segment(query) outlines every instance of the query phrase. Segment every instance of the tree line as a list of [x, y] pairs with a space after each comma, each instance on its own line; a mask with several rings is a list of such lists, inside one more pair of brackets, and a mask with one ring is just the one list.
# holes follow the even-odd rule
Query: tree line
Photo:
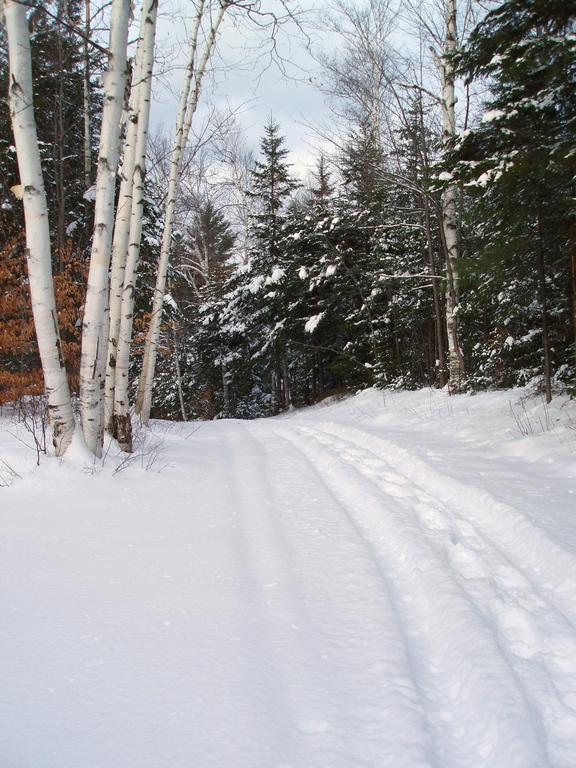
[[[51, 16], [20, 2], [3, 0], [10, 61], [1, 60], [0, 76], [9, 92], [15, 153], [7, 115], [2, 116], [0, 139], [4, 144], [0, 214], [5, 225], [4, 261], [22, 259], [22, 213], [13, 188], [19, 162], [34, 322], [57, 448], [62, 453], [74, 430], [71, 393], [78, 396], [83, 433], [92, 451], [99, 453], [105, 429], [131, 450], [131, 401], [145, 423], [152, 414], [170, 418], [257, 417], [316, 402], [326, 396], [365, 387], [446, 387], [452, 392], [535, 383], [549, 401], [554, 390], [574, 388], [576, 350], [575, 121], [576, 4], [557, 0], [509, 0], [478, 9], [475, 4], [445, 0], [437, 6], [379, 0], [353, 4], [337, 1], [322, 23], [342, 36], [339, 54], [318, 53], [322, 89], [333, 107], [333, 126], [318, 130], [323, 148], [307, 181], [297, 178], [279, 125], [272, 117], [263, 130], [258, 159], [251, 156], [231, 121], [221, 121], [208, 150], [189, 151], [191, 128], [219, 28], [227, 13], [267, 15], [262, 4], [197, 1], [172, 150], [162, 163], [147, 135], [158, 3], [144, 2], [134, 62], [127, 59], [128, 3], [115, 0], [108, 18], [108, 45], [78, 45], [78, 32], [89, 28], [88, 3], [58, 1]], [[21, 302], [4, 289], [0, 389], [3, 400], [13, 399], [22, 380], [32, 392], [40, 388], [29, 315], [21, 320], [29, 342], [14, 343]], [[0, 279], [16, 281], [20, 296], [28, 280], [20, 267]], [[399, 53], [398, 30], [416, 46]], [[96, 85], [94, 73], [106, 66], [103, 88]], [[49, 120], [35, 120], [40, 103]]]

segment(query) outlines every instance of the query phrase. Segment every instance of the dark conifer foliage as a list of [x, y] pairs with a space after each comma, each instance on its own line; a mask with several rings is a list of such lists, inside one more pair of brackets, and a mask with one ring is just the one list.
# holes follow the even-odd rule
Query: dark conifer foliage
[[[76, 248], [85, 248], [90, 242], [93, 212], [91, 200], [84, 197], [87, 191], [83, 171], [84, 139], [83, 110], [84, 53], [80, 37], [72, 31], [72, 27], [83, 28], [84, 1], [80, 0], [52, 0], [32, 9], [29, 15], [35, 102], [38, 136], [42, 153], [42, 163], [49, 210], [52, 237], [55, 248], [62, 248], [70, 239]], [[3, 222], [8, 229], [22, 227], [21, 207], [10, 190], [19, 180], [13, 148], [8, 108], [4, 107], [0, 119], [0, 204]], [[90, 95], [93, 155], [97, 150], [98, 121], [101, 104], [100, 93], [94, 82]], [[8, 87], [8, 66], [3, 29], [0, 33], [0, 88], [5, 95]], [[98, 72], [102, 55], [90, 49], [92, 72]]]
[[[464, 310], [469, 319], [469, 333], [464, 335], [477, 368], [474, 379], [478, 385], [524, 383], [541, 372], [548, 400], [551, 395], [553, 380], [573, 381], [576, 326], [575, 314], [576, 240], [575, 180], [576, 170], [576, 99], [574, 86], [576, 75], [575, 3], [534, 0], [510, 0], [492, 11], [473, 33], [470, 42], [459, 58], [460, 71], [468, 78], [489, 78], [490, 94], [481, 123], [457, 144], [455, 173], [470, 194], [469, 213], [475, 225], [475, 241], [470, 249], [469, 290], [478, 281], [479, 273], [486, 272], [491, 300], [483, 280], [477, 296], [470, 291]], [[473, 319], [483, 317], [479, 325]]]

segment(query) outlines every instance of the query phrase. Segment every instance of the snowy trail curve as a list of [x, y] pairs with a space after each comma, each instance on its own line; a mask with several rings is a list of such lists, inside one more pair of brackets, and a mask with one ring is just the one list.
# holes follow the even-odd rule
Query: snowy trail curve
[[304, 453], [327, 484], [332, 486], [373, 546], [377, 559], [388, 569], [384, 577], [397, 587], [407, 627], [412, 629], [414, 653], [421, 659], [424, 688], [428, 690], [430, 716], [442, 754], [440, 766], [464, 765], [573, 766], [576, 728], [576, 663], [576, 633], [567, 616], [544, 599], [539, 590], [488, 538], [482, 535], [460, 511], [449, 508], [422, 488], [422, 467], [414, 456], [412, 472], [398, 473], [398, 452], [391, 453], [389, 462], [381, 446], [379, 454], [361, 445], [371, 444], [368, 436], [353, 428], [322, 424], [320, 428], [300, 427], [281, 430], [284, 437]]
[[[475, 442], [456, 441], [461, 478], [446, 474], [400, 418], [387, 431], [378, 422], [380, 411], [352, 410], [343, 404], [282, 419], [206, 423], [194, 434], [173, 428], [164, 434], [163, 472], [82, 473], [72, 466], [47, 464], [4, 491], [1, 510], [0, 604], [5, 620], [0, 627], [1, 715], [6, 726], [0, 738], [1, 768], [265, 768], [574, 768], [576, 752], [576, 559], [570, 536], [550, 535], [538, 518], [538, 505], [549, 489], [518, 460], [502, 469], [503, 454], [484, 457], [483, 472], [474, 483]], [[571, 491], [568, 484], [555, 492], [571, 514]], [[500, 479], [488, 488], [479, 484], [483, 477]], [[563, 532], [576, 524], [565, 515]], [[528, 490], [524, 497], [514, 495], [521, 484]]]

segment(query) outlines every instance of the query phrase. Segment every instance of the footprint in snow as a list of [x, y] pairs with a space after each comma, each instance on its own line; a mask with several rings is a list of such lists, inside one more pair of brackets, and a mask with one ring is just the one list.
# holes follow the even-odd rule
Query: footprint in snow
[[536, 626], [530, 613], [518, 606], [507, 604], [500, 600], [493, 602], [493, 611], [496, 616], [500, 630], [505, 637], [512, 653], [523, 659], [531, 659], [542, 650]]

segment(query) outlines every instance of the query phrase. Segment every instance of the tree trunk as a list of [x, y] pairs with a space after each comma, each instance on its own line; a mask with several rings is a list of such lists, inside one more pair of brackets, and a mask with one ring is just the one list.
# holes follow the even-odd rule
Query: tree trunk
[[113, 421], [115, 435], [121, 448], [128, 452], [132, 452], [132, 433], [129, 409], [129, 368], [133, 321], [134, 300], [137, 272], [140, 256], [140, 249], [145, 197], [145, 167], [151, 97], [158, 4], [157, 0], [145, 0], [142, 10], [143, 17], [142, 32], [141, 79], [139, 99], [138, 129], [136, 139], [133, 175], [128, 251], [123, 276], [122, 298], [115, 370]]
[[432, 241], [432, 231], [428, 199], [424, 199], [424, 212], [427, 246], [428, 260], [432, 276], [433, 276], [432, 286], [434, 313], [434, 323], [436, 346], [438, 365], [434, 364], [434, 373], [440, 388], [444, 387], [446, 383], [446, 359], [444, 343], [444, 335], [442, 319], [442, 311], [440, 293], [440, 288], [436, 279], [436, 267], [434, 257], [434, 251]]
[[[434, 373], [439, 387], [443, 388], [446, 383], [446, 361], [444, 335], [444, 317], [442, 313], [441, 294], [441, 287], [437, 279], [436, 266], [434, 253], [430, 204], [428, 196], [425, 192], [421, 197], [427, 248], [428, 262], [431, 271], [434, 313], [434, 324], [438, 365], [434, 364]], [[418, 91], [418, 114], [421, 139], [419, 149], [426, 182], [430, 181], [430, 172], [428, 148], [426, 144], [422, 92]]]
[[48, 214], [33, 107], [33, 93], [31, 59], [26, 7], [14, 0], [4, 0], [3, 7], [8, 42], [10, 75], [9, 103], [23, 197], [27, 247], [26, 251], [34, 322], [43, 372], [50, 420], [53, 431], [53, 442], [57, 456], [63, 455], [74, 434], [74, 421], [68, 384], [58, 326], [52, 274]]
[[82, 427], [87, 446], [97, 456], [101, 455], [103, 432], [103, 402], [104, 374], [103, 365], [108, 336], [105, 315], [108, 303], [108, 275], [114, 218], [115, 183], [118, 163], [120, 122], [125, 91], [127, 43], [130, 6], [130, 0], [113, 0], [112, 4], [108, 66], [104, 78], [104, 101], [96, 183], [95, 222], [83, 323], [81, 363], [80, 372], [80, 403]]
[[[448, 366], [449, 388], [452, 393], [459, 390], [464, 371], [463, 360], [459, 338], [458, 317], [459, 285], [458, 262], [460, 254], [459, 231], [458, 190], [456, 185], [450, 184], [444, 191], [442, 198], [442, 219], [443, 235], [446, 252], [447, 284], [446, 297], [446, 322], [448, 342]], [[455, 52], [457, 47], [456, 30], [456, 0], [446, 0], [446, 32], [444, 52], [439, 64], [442, 80], [443, 141], [445, 148], [449, 147], [456, 134], [455, 101], [455, 86], [454, 67], [451, 57]]]
[[280, 410], [280, 399], [281, 395], [280, 374], [276, 360], [274, 359], [271, 374], [271, 411], [272, 415], [277, 415]]
[[[188, 138], [192, 121], [199, 99], [203, 77], [216, 40], [216, 36], [226, 10], [230, 6], [230, 2], [223, 2], [214, 20], [205, 45], [204, 51], [196, 72], [194, 72], [198, 30], [204, 8], [204, 1], [200, 0], [195, 27], [192, 34], [190, 58], [185, 81], [181, 94], [174, 146], [173, 146], [161, 248], [156, 284], [154, 292], [152, 314], [145, 344], [145, 352], [138, 390], [136, 408], [143, 424], [147, 424], [150, 417], [157, 348], [160, 334], [163, 306], [173, 230], [176, 201], [179, 189], [183, 154]], [[194, 79], [194, 88], [192, 89], [192, 79]]]
[[285, 351], [283, 352], [282, 359], [282, 371], [283, 393], [284, 404], [286, 409], [290, 408], [292, 402], [291, 395], [290, 379], [289, 374], [289, 369]]
[[[139, 35], [129, 100], [126, 136], [123, 149], [120, 188], [117, 207], [112, 245], [108, 342], [106, 364], [104, 407], [104, 424], [107, 431], [115, 435], [114, 420], [114, 406], [117, 366], [118, 345], [120, 332], [126, 263], [130, 238], [131, 219], [134, 194], [134, 171], [137, 159], [139, 133], [143, 130], [147, 139], [148, 117], [143, 126], [140, 111], [145, 100], [144, 109], [149, 113], [149, 94], [152, 73], [148, 63], [143, 62], [145, 54], [149, 59], [150, 53], [144, 51], [145, 45], [151, 45], [153, 54], [156, 24], [157, 4], [154, 0], [144, 0], [142, 5]], [[153, 37], [151, 41], [146, 39], [151, 31]], [[153, 14], [153, 20], [150, 15], [151, 10]]]
[[[184, 135], [187, 111], [194, 74], [199, 33], [205, 4], [205, 0], [199, 0], [196, 9], [196, 15], [190, 38], [188, 62], [183, 84], [180, 95], [174, 142], [172, 152], [167, 195], [165, 205], [163, 235], [159, 260], [157, 286], [162, 269], [163, 262], [167, 260], [165, 254], [165, 239], [168, 238], [168, 251], [172, 234], [174, 212], [185, 142]], [[142, 419], [142, 410], [150, 367], [151, 347], [147, 337], [145, 345], [136, 401], [136, 411], [141, 415], [141, 419], [144, 423], [148, 423], [150, 412], [149, 406], [146, 415]], [[163, 300], [165, 282], [165, 276], [161, 295]], [[152, 320], [148, 333], [152, 331]]]
[[175, 324], [172, 325], [173, 343], [173, 351], [175, 366], [177, 386], [182, 419], [185, 423], [187, 420], [187, 416], [184, 399], [181, 370], [179, 359], [179, 351], [177, 334], [177, 330]]
[[316, 401], [321, 401], [324, 397], [324, 368], [321, 356], [318, 353], [317, 358], [317, 394]]
[[224, 416], [228, 418], [231, 416], [229, 382], [228, 377], [225, 365], [222, 361], [221, 366], [221, 372], [223, 391], [223, 410]]
[[540, 302], [542, 309], [542, 332], [543, 354], [543, 375], [545, 398], [546, 403], [550, 403], [552, 399], [551, 370], [548, 318], [546, 281], [546, 270], [543, 243], [544, 245], [544, 236], [542, 230], [541, 212], [539, 209], [538, 216], [538, 228], [537, 261], [539, 293]]

